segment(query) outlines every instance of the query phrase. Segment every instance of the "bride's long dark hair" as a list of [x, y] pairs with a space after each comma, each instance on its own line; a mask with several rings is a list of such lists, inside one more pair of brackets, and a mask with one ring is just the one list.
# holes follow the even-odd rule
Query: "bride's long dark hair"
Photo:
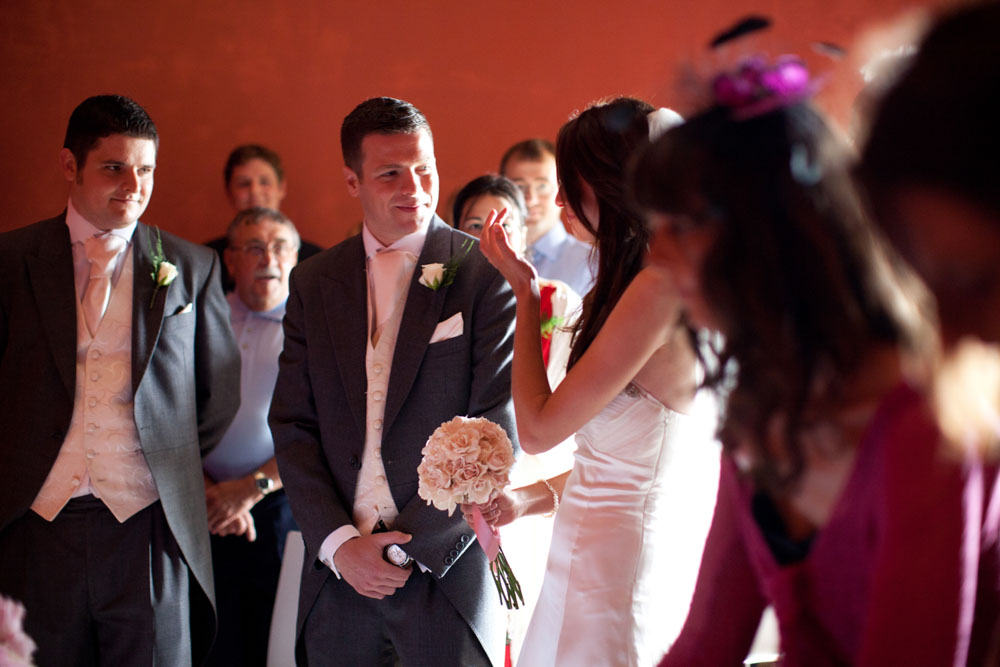
[[[640, 100], [624, 97], [594, 104], [564, 125], [559, 131], [556, 147], [557, 172], [564, 201], [595, 240], [598, 268], [595, 285], [583, 300], [583, 311], [574, 332], [574, 340], [569, 362], [570, 367], [579, 360], [594, 339], [628, 285], [643, 266], [649, 235], [640, 212], [629, 202], [625, 190], [625, 168], [633, 151], [648, 143], [649, 129], [647, 115], [654, 107]], [[582, 204], [583, 182], [593, 189], [598, 206], [599, 220], [592, 221], [584, 214]]]

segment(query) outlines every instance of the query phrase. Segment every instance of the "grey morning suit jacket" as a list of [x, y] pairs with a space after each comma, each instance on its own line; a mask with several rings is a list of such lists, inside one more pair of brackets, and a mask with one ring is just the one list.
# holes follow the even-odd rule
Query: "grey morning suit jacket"
[[[392, 364], [383, 425], [382, 456], [390, 489], [400, 513], [392, 528], [414, 536], [404, 550], [433, 571], [441, 590], [493, 657], [503, 642], [505, 617], [481, 547], [476, 546], [460, 512], [451, 517], [417, 497], [417, 469], [425, 441], [439, 425], [457, 415], [485, 417], [503, 426], [517, 446], [510, 386], [515, 301], [506, 280], [484, 259], [476, 244], [462, 261], [453, 284], [435, 291], [418, 283], [421, 266], [459, 256], [470, 237], [433, 218], [409, 288]], [[285, 344], [270, 417], [280, 471], [298, 524], [302, 527], [306, 548], [298, 621], [299, 632], [327, 577], [336, 576], [317, 560], [321, 543], [334, 530], [352, 522], [352, 509], [364, 446], [366, 407], [367, 283], [363, 240], [359, 234], [299, 265], [293, 272], [285, 321]], [[461, 336], [429, 344], [435, 325], [461, 311], [465, 329]], [[349, 622], [349, 614], [330, 622]]]
[[[133, 237], [133, 298], [131, 362], [135, 422], [144, 456], [157, 486], [164, 514], [191, 572], [192, 655], [196, 664], [202, 662], [214, 633], [214, 594], [201, 457], [220, 440], [238, 408], [240, 359], [230, 328], [228, 308], [219, 283], [220, 266], [215, 252], [161, 231], [164, 256], [178, 267], [179, 275], [169, 286], [159, 288], [154, 299], [149, 240], [150, 228], [139, 222]], [[0, 235], [0, 491], [0, 531], [28, 511], [57, 457], [70, 424], [75, 390], [77, 323], [73, 257], [65, 214]], [[191, 312], [181, 313], [189, 303]]]

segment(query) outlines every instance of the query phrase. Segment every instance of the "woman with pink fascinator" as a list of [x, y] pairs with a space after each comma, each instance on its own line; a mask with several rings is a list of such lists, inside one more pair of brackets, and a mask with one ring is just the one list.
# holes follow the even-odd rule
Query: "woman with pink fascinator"
[[701, 331], [721, 334], [722, 343], [703, 349], [715, 361], [705, 383], [726, 399], [719, 434], [724, 450], [717, 505], [686, 627], [660, 666], [742, 665], [765, 607], [773, 606], [780, 631], [782, 666], [984, 664], [996, 607], [977, 599], [981, 557], [980, 530], [984, 517], [980, 481], [993, 470], [942, 456], [940, 434], [914, 381], [923, 375], [934, 338], [926, 314], [926, 293], [864, 214], [851, 177], [849, 157], [835, 131], [807, 100], [813, 86], [801, 60], [785, 57], [773, 64], [758, 58], [714, 81], [715, 105], [668, 132], [640, 155], [630, 181], [638, 203], [646, 210], [652, 234], [651, 256], [671, 275], [688, 321]]

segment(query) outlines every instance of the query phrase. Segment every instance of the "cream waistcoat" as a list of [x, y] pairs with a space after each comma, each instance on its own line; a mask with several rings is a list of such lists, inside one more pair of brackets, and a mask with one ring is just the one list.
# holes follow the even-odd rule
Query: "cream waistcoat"
[[393, 313], [377, 332], [377, 342], [373, 347], [370, 335], [366, 351], [366, 372], [367, 380], [365, 445], [357, 485], [353, 510], [354, 526], [363, 534], [370, 534], [380, 517], [390, 528], [398, 513], [386, 477], [381, 455], [382, 429], [392, 361], [406, 299], [406, 289], [402, 289], [396, 303]]
[[89, 334], [80, 305], [77, 301], [77, 338], [76, 385], [73, 414], [69, 430], [57, 458], [32, 506], [33, 510], [47, 520], [53, 520], [72, 496], [85, 494], [88, 490], [101, 499], [121, 523], [158, 499], [158, 492], [140, 446], [134, 419], [131, 364], [132, 300], [133, 274], [130, 247], [127, 251], [120, 277], [112, 289], [109, 304], [94, 337]]

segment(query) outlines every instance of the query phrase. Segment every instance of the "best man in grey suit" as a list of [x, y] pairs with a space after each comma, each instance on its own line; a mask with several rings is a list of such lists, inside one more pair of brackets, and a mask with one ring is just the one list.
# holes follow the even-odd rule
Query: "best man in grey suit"
[[143, 109], [129, 98], [105, 94], [84, 100], [71, 115], [59, 163], [70, 188], [67, 210], [57, 217], [0, 235], [0, 485], [0, 591], [25, 603], [27, 632], [38, 642], [38, 665], [200, 665], [214, 634], [213, 590], [201, 458], [221, 437], [238, 408], [240, 359], [231, 334], [215, 252], [137, 222], [151, 198], [158, 143], [156, 127]]
[[[424, 116], [412, 105], [389, 97], [365, 101], [346, 117], [340, 131], [348, 191], [360, 200], [365, 220], [362, 233], [305, 262], [293, 271], [285, 321], [285, 343], [270, 418], [281, 476], [306, 544], [299, 609], [297, 653], [301, 664], [344, 665], [502, 665], [504, 647], [504, 614], [484, 556], [458, 512], [453, 517], [426, 505], [417, 495], [417, 469], [424, 443], [435, 428], [456, 415], [484, 416], [515, 435], [510, 390], [514, 301], [506, 281], [485, 260], [468, 236], [449, 227], [434, 214], [438, 198], [438, 178], [430, 129]], [[422, 265], [459, 262], [452, 284], [434, 289], [420, 283]]]

